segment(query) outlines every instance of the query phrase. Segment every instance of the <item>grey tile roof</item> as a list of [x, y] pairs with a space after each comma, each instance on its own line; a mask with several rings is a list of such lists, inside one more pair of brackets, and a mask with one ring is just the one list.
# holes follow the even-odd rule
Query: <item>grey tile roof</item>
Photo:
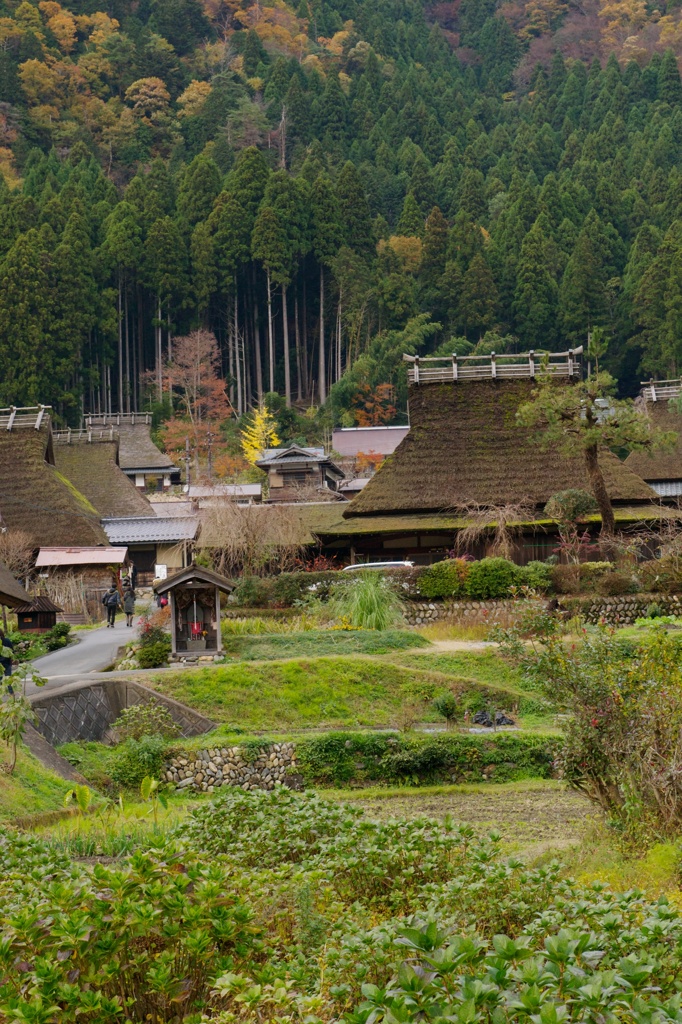
[[102, 524], [111, 544], [157, 543], [169, 543], [195, 539], [200, 522], [197, 516], [173, 517], [150, 516], [152, 517], [134, 517], [115, 519], [103, 519]]

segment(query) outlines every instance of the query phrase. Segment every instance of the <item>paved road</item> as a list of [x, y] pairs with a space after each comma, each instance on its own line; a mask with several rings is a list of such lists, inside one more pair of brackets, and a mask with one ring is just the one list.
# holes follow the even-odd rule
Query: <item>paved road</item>
[[[125, 627], [125, 617], [119, 614], [115, 628], [110, 630], [104, 625], [97, 629], [76, 631], [79, 643], [37, 658], [34, 663], [38, 672], [48, 679], [48, 687], [54, 687], [82, 677], [90, 673], [100, 671], [112, 665], [115, 660], [118, 649], [137, 635], [137, 624], [132, 628]], [[28, 686], [27, 692], [35, 692], [36, 687]]]

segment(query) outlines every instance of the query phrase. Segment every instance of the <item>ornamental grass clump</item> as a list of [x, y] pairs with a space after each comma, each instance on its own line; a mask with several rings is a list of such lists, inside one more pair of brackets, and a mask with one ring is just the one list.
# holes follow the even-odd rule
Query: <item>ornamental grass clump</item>
[[360, 573], [350, 582], [338, 587], [333, 599], [333, 611], [339, 619], [350, 624], [352, 628], [382, 631], [390, 629], [400, 624], [403, 616], [403, 606], [391, 582], [379, 571], [368, 570]]

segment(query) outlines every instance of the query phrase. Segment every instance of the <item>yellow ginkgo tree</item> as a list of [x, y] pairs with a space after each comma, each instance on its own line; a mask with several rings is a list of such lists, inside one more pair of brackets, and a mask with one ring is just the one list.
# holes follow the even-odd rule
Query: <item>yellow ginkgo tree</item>
[[265, 406], [254, 410], [250, 423], [241, 432], [241, 446], [245, 459], [253, 466], [262, 456], [266, 449], [276, 447], [281, 443], [277, 433], [277, 424]]

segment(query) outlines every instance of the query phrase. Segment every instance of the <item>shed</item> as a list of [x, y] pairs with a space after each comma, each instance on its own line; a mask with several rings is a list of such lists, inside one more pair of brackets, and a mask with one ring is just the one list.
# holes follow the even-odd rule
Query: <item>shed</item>
[[56, 623], [56, 617], [62, 610], [46, 596], [39, 596], [30, 600], [30, 602], [18, 606], [14, 609], [18, 620], [18, 629], [23, 632], [34, 632], [41, 633], [49, 631]]
[[292, 443], [288, 448], [267, 449], [255, 464], [268, 474], [269, 502], [302, 500], [303, 493], [307, 490], [323, 490], [337, 491], [339, 482], [344, 479], [345, 474], [331, 459], [322, 448], [305, 448]]
[[169, 595], [171, 615], [172, 656], [199, 656], [219, 653], [222, 649], [220, 623], [220, 593], [230, 594], [235, 586], [230, 580], [208, 569], [193, 564], [169, 578], [154, 585], [156, 595]]

